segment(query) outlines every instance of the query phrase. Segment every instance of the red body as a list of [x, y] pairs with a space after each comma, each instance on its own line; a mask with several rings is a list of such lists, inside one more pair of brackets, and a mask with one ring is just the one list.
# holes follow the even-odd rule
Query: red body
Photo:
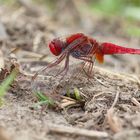
[[60, 57], [52, 63], [48, 64], [42, 71], [46, 70], [48, 68], [55, 66], [61, 62], [65, 57], [65, 64], [64, 68], [60, 73], [63, 71], [67, 72], [69, 67], [69, 57], [70, 55], [77, 59], [84, 60], [86, 65], [87, 63], [89, 64], [87, 74], [91, 73], [94, 61], [93, 57], [94, 58], [95, 58], [100, 62], [102, 63], [104, 59], [104, 55], [121, 54], [140, 54], [140, 49], [128, 48], [117, 45], [110, 43], [106, 42], [102, 43], [103, 42], [97, 42], [95, 39], [85, 35], [82, 33], [75, 33], [77, 34], [73, 34], [67, 37], [64, 41], [58, 38], [53, 39], [49, 44], [50, 51], [55, 55]]
[[60, 39], [55, 39], [50, 42], [49, 47], [52, 53], [57, 56], [61, 54], [67, 50], [69, 54], [76, 58], [86, 57], [93, 56], [95, 55], [97, 60], [100, 62], [103, 62], [103, 59], [104, 55], [119, 54], [140, 54], [140, 49], [138, 49], [128, 48], [117, 45], [110, 43], [105, 42], [103, 43], [98, 42], [94, 39], [90, 37], [85, 35], [82, 33], [77, 33], [67, 37], [65, 41], [61, 41]]

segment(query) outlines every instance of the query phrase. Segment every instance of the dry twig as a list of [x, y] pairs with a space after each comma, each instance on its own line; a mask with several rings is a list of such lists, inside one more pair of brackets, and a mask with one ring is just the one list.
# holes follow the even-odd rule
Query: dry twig
[[111, 107], [107, 112], [107, 120], [111, 130], [116, 133], [120, 131], [121, 129], [121, 125], [118, 118], [116, 117], [118, 116], [113, 115], [114, 111], [114, 109], [113, 109], [117, 102], [119, 97], [119, 92], [117, 92], [116, 96], [113, 103]]
[[52, 133], [68, 134], [76, 135], [89, 137], [94, 138], [106, 138], [108, 137], [108, 133], [104, 132], [97, 131], [84, 129], [80, 128], [71, 127], [58, 125], [51, 124], [49, 127], [49, 132]]
[[139, 108], [140, 108], [140, 104], [137, 99], [133, 97], [131, 100], [131, 102], [137, 106]]
[[95, 73], [99, 73], [101, 75], [107, 76], [107, 77], [119, 79], [123, 81], [128, 81], [136, 83], [139, 85], [139, 83], [138, 78], [137, 80], [135, 76], [134, 78], [134, 76], [129, 74], [129, 75], [119, 73], [115, 73], [105, 69], [94, 66], [94, 69]]

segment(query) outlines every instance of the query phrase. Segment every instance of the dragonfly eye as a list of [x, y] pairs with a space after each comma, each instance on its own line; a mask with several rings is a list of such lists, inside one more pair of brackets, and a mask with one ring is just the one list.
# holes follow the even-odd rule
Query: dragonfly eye
[[53, 39], [55, 40], [52, 40], [49, 44], [50, 51], [55, 55], [57, 56], [61, 54], [63, 47], [63, 43], [64, 45], [63, 41], [62, 41], [58, 39]]

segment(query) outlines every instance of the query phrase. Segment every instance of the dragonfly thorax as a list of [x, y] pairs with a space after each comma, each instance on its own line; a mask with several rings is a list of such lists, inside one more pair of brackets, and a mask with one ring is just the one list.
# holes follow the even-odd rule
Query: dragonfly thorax
[[87, 43], [83, 44], [72, 52], [71, 55], [74, 57], [82, 57], [87, 55], [90, 54], [90, 53], [93, 48], [92, 44], [90, 43]]

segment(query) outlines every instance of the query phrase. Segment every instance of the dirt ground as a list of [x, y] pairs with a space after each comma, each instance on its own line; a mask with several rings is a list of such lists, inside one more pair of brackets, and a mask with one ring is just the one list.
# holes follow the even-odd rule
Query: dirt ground
[[[65, 35], [77, 32], [82, 32], [95, 38], [99, 41], [105, 41], [115, 43], [129, 47], [140, 48], [140, 39], [128, 36], [123, 31], [123, 24], [119, 19], [115, 18], [109, 20], [106, 18], [80, 11], [75, 4], [71, 13], [67, 8], [62, 10], [62, 7], [56, 7], [54, 14], [50, 14], [44, 6], [28, 5], [20, 3], [17, 8], [10, 8], [6, 6], [0, 6], [0, 15], [1, 19], [0, 24], [0, 36], [1, 40], [0, 44], [1, 48], [1, 67], [5, 66], [6, 70], [14, 62], [19, 63], [21, 71], [22, 70], [8, 92], [5, 97], [5, 104], [0, 109], [0, 140], [54, 140], [58, 139], [65, 140], [88, 140], [92, 139], [107, 140], [138, 140], [140, 136], [140, 79], [140, 59], [138, 55], [121, 55], [105, 56], [105, 62], [103, 65], [96, 63], [93, 70], [93, 77], [89, 79], [85, 73], [81, 69], [82, 62], [81, 61], [70, 58], [70, 69], [67, 75], [62, 79], [61, 75], [56, 77], [54, 76], [62, 66], [60, 65], [40, 74], [33, 84], [30, 77], [43, 66], [46, 66], [48, 63], [57, 58], [52, 55], [47, 47], [47, 44], [52, 38], [57, 37], [65, 38]], [[33, 106], [38, 102], [33, 92], [37, 90], [43, 91], [48, 95], [56, 102], [56, 106], [54, 107], [39, 106], [35, 108]], [[66, 96], [67, 90], [71, 93], [76, 87], [83, 99], [79, 101]], [[69, 6], [74, 6], [71, 2]], [[59, 12], [56, 17], [57, 10]]]

